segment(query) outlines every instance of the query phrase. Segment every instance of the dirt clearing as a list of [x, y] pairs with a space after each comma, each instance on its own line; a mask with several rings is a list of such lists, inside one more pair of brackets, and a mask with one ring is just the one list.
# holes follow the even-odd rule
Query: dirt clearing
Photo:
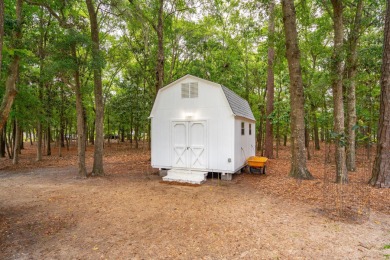
[[[150, 169], [148, 152], [112, 145], [106, 152], [106, 167], [107, 177], [101, 178], [78, 179], [74, 156], [71, 151], [58, 161], [47, 157], [41, 164], [35, 164], [28, 152], [22, 158], [22, 165], [13, 168], [4, 158], [0, 162], [0, 259], [100, 259], [234, 259], [238, 258], [249, 259], [387, 259], [390, 252], [386, 245], [390, 245], [390, 216], [387, 211], [390, 202], [379, 209], [372, 210], [368, 221], [360, 224], [332, 221], [323, 214], [319, 200], [310, 198], [316, 195], [302, 195], [300, 199], [295, 199], [298, 195], [321, 184], [319, 178], [298, 187], [284, 179], [285, 173], [278, 174], [277, 164], [283, 165], [283, 159], [272, 161], [265, 177], [245, 174], [237, 176], [230, 182], [211, 180], [200, 186], [167, 185]], [[273, 178], [279, 178], [281, 189], [272, 188], [273, 192], [264, 188], [273, 185]], [[295, 190], [289, 193], [282, 193], [283, 186]]]

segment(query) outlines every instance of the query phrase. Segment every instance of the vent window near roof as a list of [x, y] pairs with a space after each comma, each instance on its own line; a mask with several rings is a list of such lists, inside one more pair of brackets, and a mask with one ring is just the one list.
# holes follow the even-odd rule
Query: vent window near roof
[[251, 125], [253, 124], [249, 124], [249, 135], [252, 135], [252, 128]]
[[184, 98], [197, 98], [198, 96], [198, 83], [196, 82], [192, 82], [190, 83], [183, 83], [181, 86], [181, 97]]
[[245, 123], [243, 122], [241, 122], [241, 135], [245, 135]]

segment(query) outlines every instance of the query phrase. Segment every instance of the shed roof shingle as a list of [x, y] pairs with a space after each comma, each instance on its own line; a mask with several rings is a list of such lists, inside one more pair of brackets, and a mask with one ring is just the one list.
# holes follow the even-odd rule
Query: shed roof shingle
[[237, 116], [240, 116], [255, 121], [255, 119], [252, 112], [248, 102], [244, 99], [228, 88], [222, 85], [221, 86], [223, 91], [234, 114]]

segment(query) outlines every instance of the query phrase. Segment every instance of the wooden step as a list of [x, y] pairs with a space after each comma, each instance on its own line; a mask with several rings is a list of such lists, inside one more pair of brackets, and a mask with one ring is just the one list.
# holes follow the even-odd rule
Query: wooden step
[[192, 170], [174, 169], [172, 169], [168, 171], [166, 176], [162, 178], [164, 182], [165, 181], [178, 182], [196, 184], [201, 184], [205, 182], [207, 176], [207, 172]]

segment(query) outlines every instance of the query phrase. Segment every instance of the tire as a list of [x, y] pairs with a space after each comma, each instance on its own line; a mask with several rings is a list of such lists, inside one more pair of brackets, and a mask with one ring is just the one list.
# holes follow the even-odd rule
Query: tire
[[266, 166], [264, 166], [263, 169], [262, 173], [265, 174], [266, 174]]

